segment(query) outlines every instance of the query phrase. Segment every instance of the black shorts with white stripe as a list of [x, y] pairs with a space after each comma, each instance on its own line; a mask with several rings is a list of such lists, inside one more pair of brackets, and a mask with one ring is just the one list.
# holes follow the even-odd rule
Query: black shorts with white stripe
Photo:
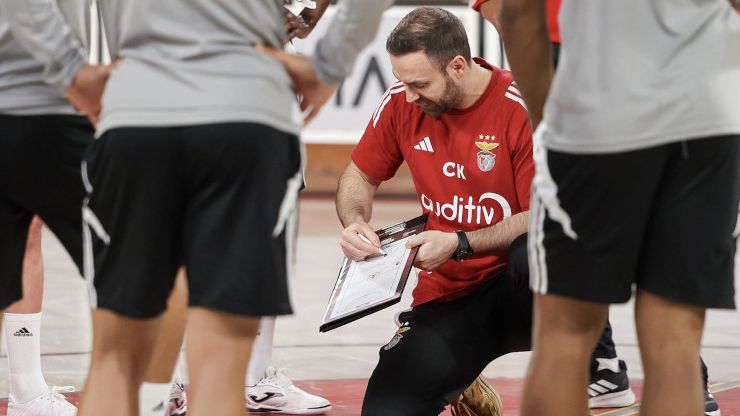
[[538, 175], [548, 175], [535, 180], [531, 214], [529, 251], [532, 289], [540, 294], [556, 294], [599, 303], [621, 303], [630, 299], [633, 286], [672, 300], [701, 307], [734, 308], [733, 268], [740, 197], [740, 136], [723, 136], [684, 141], [641, 150], [606, 154], [569, 154], [547, 150], [547, 166], [538, 166]]
[[291, 313], [287, 287], [286, 242], [286, 223], [295, 206], [295, 198], [301, 185], [299, 144], [296, 136], [262, 125], [250, 123], [225, 123], [219, 124], [176, 127], [118, 128], [106, 132], [93, 145], [86, 159], [88, 201], [84, 207], [85, 237], [85, 274], [95, 289], [91, 294], [91, 305], [134, 318], [154, 317], [164, 310], [178, 267], [186, 266], [190, 305], [246, 316], [265, 316]]

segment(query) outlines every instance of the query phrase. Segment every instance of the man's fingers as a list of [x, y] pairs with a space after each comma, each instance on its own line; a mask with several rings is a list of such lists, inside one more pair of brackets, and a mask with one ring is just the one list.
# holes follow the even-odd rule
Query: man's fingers
[[287, 63], [285, 57], [286, 54], [283, 52], [274, 48], [268, 47], [261, 44], [255, 44], [253, 48], [259, 52], [269, 56], [279, 61], [282, 65], [287, 67]]
[[355, 234], [349, 241], [353, 246], [360, 250], [367, 255], [380, 252], [378, 247], [380, 245], [377, 246], [372, 243], [372, 240], [368, 239], [371, 243], [368, 243], [359, 236], [362, 234]]
[[[406, 246], [408, 248], [413, 248], [422, 245], [426, 241], [425, 236], [423, 231], [422, 233], [413, 236], [407, 241]], [[417, 259], [419, 259], [419, 257], [417, 254]]]
[[320, 107], [312, 106], [311, 107], [309, 113], [305, 118], [304, 121], [304, 125], [306, 125], [310, 124], [319, 113]]
[[369, 255], [375, 252], [370, 252], [364, 251], [354, 246], [350, 243], [346, 241], [341, 241], [340, 245], [345, 256], [352, 260], [357, 261], [361, 261], [365, 259]]

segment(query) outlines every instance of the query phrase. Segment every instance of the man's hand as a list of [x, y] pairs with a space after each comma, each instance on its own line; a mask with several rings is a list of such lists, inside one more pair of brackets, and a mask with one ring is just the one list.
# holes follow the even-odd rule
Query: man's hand
[[68, 99], [76, 109], [86, 115], [93, 124], [97, 125], [101, 109], [101, 100], [104, 89], [111, 72], [115, 68], [116, 64], [110, 65], [85, 65], [78, 71], [73, 81], [65, 90], [65, 94]]
[[457, 248], [458, 244], [458, 236], [454, 233], [435, 231], [426, 231], [410, 238], [406, 245], [409, 249], [419, 246], [414, 265], [418, 268], [431, 272], [440, 266], [450, 258]]
[[317, 0], [315, 3], [315, 8], [306, 7], [301, 11], [300, 16], [296, 16], [285, 8], [286, 16], [286, 29], [290, 41], [295, 38], [305, 39], [313, 30], [325, 12], [331, 2], [330, 0]]
[[308, 124], [316, 117], [323, 106], [335, 92], [337, 88], [328, 85], [319, 80], [309, 58], [305, 56], [301, 55], [290, 54], [280, 50], [257, 45], [255, 48], [259, 51], [268, 55], [279, 61], [283, 66], [291, 77], [293, 82], [293, 90], [299, 97], [299, 102], [301, 110], [308, 113], [305, 117], [304, 123]]
[[[340, 245], [345, 256], [350, 259], [356, 261], [361, 261], [371, 255], [380, 253], [380, 242], [379, 238], [372, 228], [366, 222], [355, 222], [348, 226], [342, 231]], [[360, 235], [362, 235], [369, 240], [371, 244], [363, 241]]]
[[298, 16], [294, 14], [289, 10], [283, 7], [283, 12], [285, 19], [285, 29], [289, 40], [296, 38], [305, 39], [309, 35], [313, 28], [306, 22], [302, 16]]

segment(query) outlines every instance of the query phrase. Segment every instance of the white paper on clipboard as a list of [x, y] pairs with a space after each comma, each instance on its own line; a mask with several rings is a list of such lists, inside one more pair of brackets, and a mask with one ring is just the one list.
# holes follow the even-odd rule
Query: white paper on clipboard
[[381, 242], [381, 247], [386, 254], [385, 256], [378, 256], [359, 262], [345, 258], [341, 268], [320, 329], [323, 332], [333, 329], [394, 304], [400, 300], [418, 248], [410, 249], [405, 246], [408, 239], [424, 230], [428, 216], [424, 215], [377, 232]]

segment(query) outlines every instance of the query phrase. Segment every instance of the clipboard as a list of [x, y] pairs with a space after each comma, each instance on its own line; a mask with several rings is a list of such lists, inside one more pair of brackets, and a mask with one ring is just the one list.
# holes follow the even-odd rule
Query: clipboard
[[319, 328], [320, 332], [326, 332], [344, 325], [388, 307], [400, 301], [419, 247], [408, 250], [405, 246], [407, 239], [426, 230], [428, 213], [413, 219], [377, 231], [385, 256], [371, 257], [363, 261], [356, 262], [345, 257], [326, 309], [325, 315]]

